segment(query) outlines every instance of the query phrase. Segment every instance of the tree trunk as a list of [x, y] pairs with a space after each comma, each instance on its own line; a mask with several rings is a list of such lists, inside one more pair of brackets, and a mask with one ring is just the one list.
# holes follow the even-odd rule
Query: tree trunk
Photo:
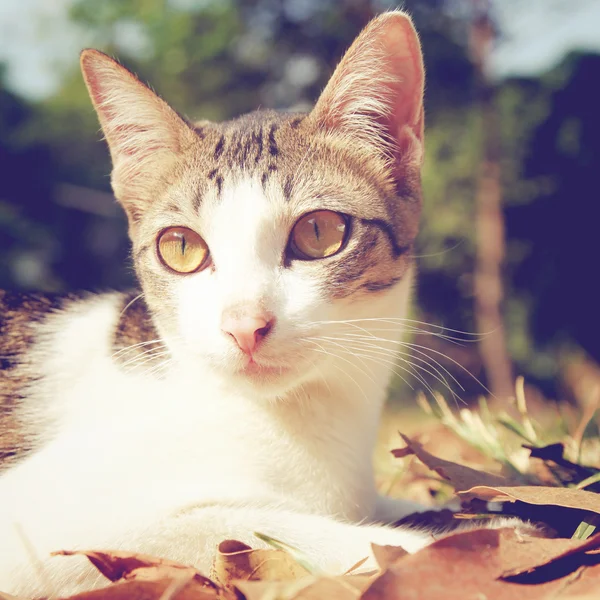
[[500, 157], [500, 136], [497, 112], [495, 106], [495, 89], [485, 73], [486, 58], [494, 35], [487, 2], [474, 0], [475, 15], [471, 26], [470, 39], [471, 53], [477, 76], [477, 103], [482, 119], [482, 157], [476, 194], [476, 216], [477, 250], [474, 279], [475, 315], [478, 331], [482, 335], [480, 349], [490, 390], [499, 400], [505, 401], [514, 394], [514, 381], [512, 365], [507, 351], [505, 331], [502, 314], [503, 287], [502, 268], [505, 255], [505, 233], [502, 200]]

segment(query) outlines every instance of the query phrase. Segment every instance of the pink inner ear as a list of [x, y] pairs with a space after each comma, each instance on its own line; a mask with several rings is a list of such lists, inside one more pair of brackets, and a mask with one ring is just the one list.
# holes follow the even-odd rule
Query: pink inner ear
[[328, 129], [345, 131], [387, 152], [391, 140], [397, 150], [417, 150], [423, 139], [423, 102], [424, 70], [418, 37], [408, 16], [400, 12], [391, 12], [374, 19], [363, 31], [345, 55], [320, 98], [313, 113], [318, 123]]
[[[100, 79], [97, 75], [97, 68], [101, 68], [102, 64], [98, 65], [99, 60], [95, 55], [96, 51], [86, 50], [81, 58], [81, 69], [92, 101], [97, 110], [102, 112], [107, 119], [113, 117], [104, 103], [105, 98], [101, 88]], [[108, 60], [107, 56], [100, 60]]]
[[420, 46], [418, 39], [410, 24], [402, 26], [402, 35], [398, 35], [400, 28], [392, 27], [385, 31], [382, 42], [390, 55], [390, 68], [399, 70], [399, 79], [393, 91], [396, 100], [392, 114], [393, 131], [400, 146], [405, 144], [401, 142], [403, 128], [407, 126], [413, 131], [418, 141], [423, 142], [424, 119], [423, 102], [424, 70]]

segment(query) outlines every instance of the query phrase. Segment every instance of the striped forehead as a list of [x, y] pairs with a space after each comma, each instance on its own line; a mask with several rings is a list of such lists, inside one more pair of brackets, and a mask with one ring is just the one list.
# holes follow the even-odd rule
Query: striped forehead
[[280, 115], [255, 113], [233, 121], [217, 132], [211, 131], [209, 137], [201, 126], [196, 130], [201, 139], [206, 139], [205, 143], [208, 147], [206, 152], [210, 165], [208, 173], [208, 181], [220, 196], [225, 181], [233, 173], [251, 175], [258, 180], [265, 190], [273, 178], [278, 176], [282, 178], [281, 189], [284, 199], [288, 201], [292, 193], [293, 177], [291, 173], [280, 173], [281, 166], [285, 172], [285, 165], [291, 158], [288, 148], [283, 149], [281, 143], [285, 137], [298, 128], [304, 117], [285, 118]]

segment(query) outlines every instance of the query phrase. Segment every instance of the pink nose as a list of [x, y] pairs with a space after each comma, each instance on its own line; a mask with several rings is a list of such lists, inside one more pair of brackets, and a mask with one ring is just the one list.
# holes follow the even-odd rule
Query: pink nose
[[263, 315], [251, 316], [224, 316], [221, 327], [224, 332], [232, 337], [240, 349], [245, 353], [251, 355], [262, 340], [268, 335], [272, 328], [275, 319]]

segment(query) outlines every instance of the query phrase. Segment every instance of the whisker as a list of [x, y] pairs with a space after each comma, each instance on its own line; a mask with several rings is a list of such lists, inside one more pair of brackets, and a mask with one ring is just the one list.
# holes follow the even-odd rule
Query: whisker
[[148, 349], [142, 351], [138, 354], [122, 363], [121, 367], [125, 367], [130, 364], [134, 363], [143, 358], [156, 352], [163, 351], [168, 348], [165, 344], [161, 344], [158, 346], [154, 346]]
[[457, 361], [451, 357], [443, 353], [432, 348], [427, 347], [409, 342], [401, 342], [401, 345], [413, 348], [418, 348], [432, 352], [448, 360], [460, 369], [475, 381], [479, 385], [491, 396], [495, 398], [494, 394], [474, 375], [465, 367]]
[[[464, 392], [464, 388], [453, 374], [437, 360], [431, 357], [421, 350], [413, 349], [411, 353], [402, 351], [395, 349], [389, 349], [390, 352], [394, 352], [403, 356], [411, 356], [417, 360], [427, 363], [437, 372], [439, 376], [445, 380], [445, 376], [435, 367], [428, 362], [431, 361], [451, 378], [457, 386], [458, 385]], [[354, 338], [363, 343], [362, 340], [377, 341], [381, 343], [390, 343], [396, 346], [405, 344], [401, 341], [399, 342], [371, 335], [367, 336], [362, 336], [358, 334], [345, 334], [348, 336]], [[372, 345], [388, 352], [388, 348], [384, 348], [377, 344]], [[425, 360], [414, 356], [414, 352], [425, 357]], [[446, 382], [448, 389], [450, 388]]]
[[[327, 352], [323, 347], [323, 346], [316, 342], [316, 341], [305, 338], [308, 341], [312, 343], [320, 348], [320, 350], [329, 355], [335, 358], [339, 358], [347, 363], [354, 368], [358, 367], [347, 359], [336, 354], [331, 352]], [[361, 369], [359, 369], [361, 373], [368, 377], [373, 383], [377, 383], [369, 373], [368, 370], [366, 372]]]
[[[396, 362], [391, 360], [364, 354], [359, 354], [350, 350], [344, 350], [345, 352], [354, 356], [361, 356], [367, 359], [380, 364], [386, 364], [392, 367], [390, 370], [404, 382], [410, 389], [414, 391], [414, 386], [409, 383], [396, 369], [400, 369], [414, 377], [434, 396], [434, 391], [431, 387], [422, 377], [419, 373], [397, 364]], [[413, 366], [408, 363], [409, 366]]]
[[[362, 387], [361, 387], [353, 376], [342, 368], [341, 366], [334, 362], [333, 361], [332, 365], [342, 372], [345, 376], [349, 377], [361, 392], [366, 401], [368, 398]], [[334, 354], [330, 353], [325, 350], [314, 349], [313, 351], [337, 358], [344, 358]], [[350, 361], [346, 361], [350, 363], [351, 365]]]
[[[139, 368], [143, 365], [148, 363], [154, 360], [170, 354], [170, 350], [166, 350], [161, 352], [155, 353], [145, 357], [138, 357], [138, 360], [144, 358], [138, 364], [134, 364], [128, 368], [125, 368], [125, 365], [123, 365], [125, 372], [129, 373], [134, 371]], [[137, 361], [129, 361], [134, 363]]]
[[115, 352], [111, 355], [111, 359], [123, 353], [126, 353], [133, 350], [150, 344], [158, 343], [165, 344], [159, 337], [155, 339], [141, 342], [127, 346]]
[[142, 291], [138, 296], [134, 297], [122, 310], [119, 315], [120, 318], [127, 310], [129, 308], [138, 300], [142, 298], [143, 298], [144, 294]]
[[413, 254], [411, 258], [423, 258], [441, 256], [454, 250], [463, 244], [463, 240], [459, 240], [457, 243], [450, 247], [438, 252], [427, 254], [419, 254], [421, 255]]
[[143, 372], [138, 374], [141, 377], [146, 377], [151, 376], [159, 372], [163, 369], [167, 369], [172, 363], [173, 359], [169, 358], [160, 362], [159, 364], [152, 367]]
[[[368, 368], [362, 360], [358, 355], [356, 355], [359, 359], [367, 371], [366, 375], [368, 372]], [[336, 346], [337, 346], [343, 349], [341, 350], [346, 350], [346, 348], [340, 344], [333, 342]], [[372, 377], [371, 379], [375, 384], [375, 381]], [[320, 338], [321, 340], [325, 338]], [[307, 339], [311, 339], [309, 338], [304, 338]], [[315, 341], [313, 340], [312, 340], [313, 342]], [[323, 347], [321, 346], [320, 346], [321, 348]]]
[[[335, 344], [342, 349], [342, 351], [358, 358], [364, 358], [374, 360], [372, 356], [360, 354], [354, 350], [340, 344]], [[419, 380], [419, 375], [399, 365], [394, 362], [388, 363], [398, 367], [412, 375]], [[399, 373], [395, 372], [395, 374], [399, 377], [414, 391], [414, 388], [407, 380], [402, 377]], [[426, 385], [425, 381], [421, 382]]]
[[[383, 348], [376, 344], [370, 344], [359, 340], [353, 343], [360, 344], [357, 346], [352, 346], [353, 349], [380, 355], [386, 356], [394, 355], [404, 363], [415, 369], [419, 369], [430, 375], [445, 387], [455, 398], [460, 399], [452, 389], [449, 383], [441, 371], [424, 359], [419, 357], [414, 357], [409, 353], [394, 349]], [[403, 357], [411, 357], [415, 360], [426, 364], [416, 364]], [[425, 381], [413, 372], [413, 376], [425, 385]], [[450, 373], [448, 373], [456, 382], [464, 391], [462, 387]], [[335, 338], [341, 341], [346, 341], [341, 338]], [[322, 339], [333, 339], [328, 337]]]
[[[483, 334], [463, 331], [413, 319], [388, 317], [381, 318], [375, 317], [368, 318], [337, 320], [330, 320], [316, 321], [311, 322], [318, 325], [339, 324], [367, 323], [371, 322], [388, 323], [394, 325], [401, 325], [405, 326], [398, 331], [412, 331], [431, 335], [452, 341], [468, 342], [477, 341], [490, 334], [489, 333]], [[415, 325], [429, 327], [435, 330], [431, 331], [419, 327], [415, 327]], [[455, 337], [446, 334], [445, 331], [465, 337]], [[384, 329], [384, 331], [394, 331], [391, 329]]]

